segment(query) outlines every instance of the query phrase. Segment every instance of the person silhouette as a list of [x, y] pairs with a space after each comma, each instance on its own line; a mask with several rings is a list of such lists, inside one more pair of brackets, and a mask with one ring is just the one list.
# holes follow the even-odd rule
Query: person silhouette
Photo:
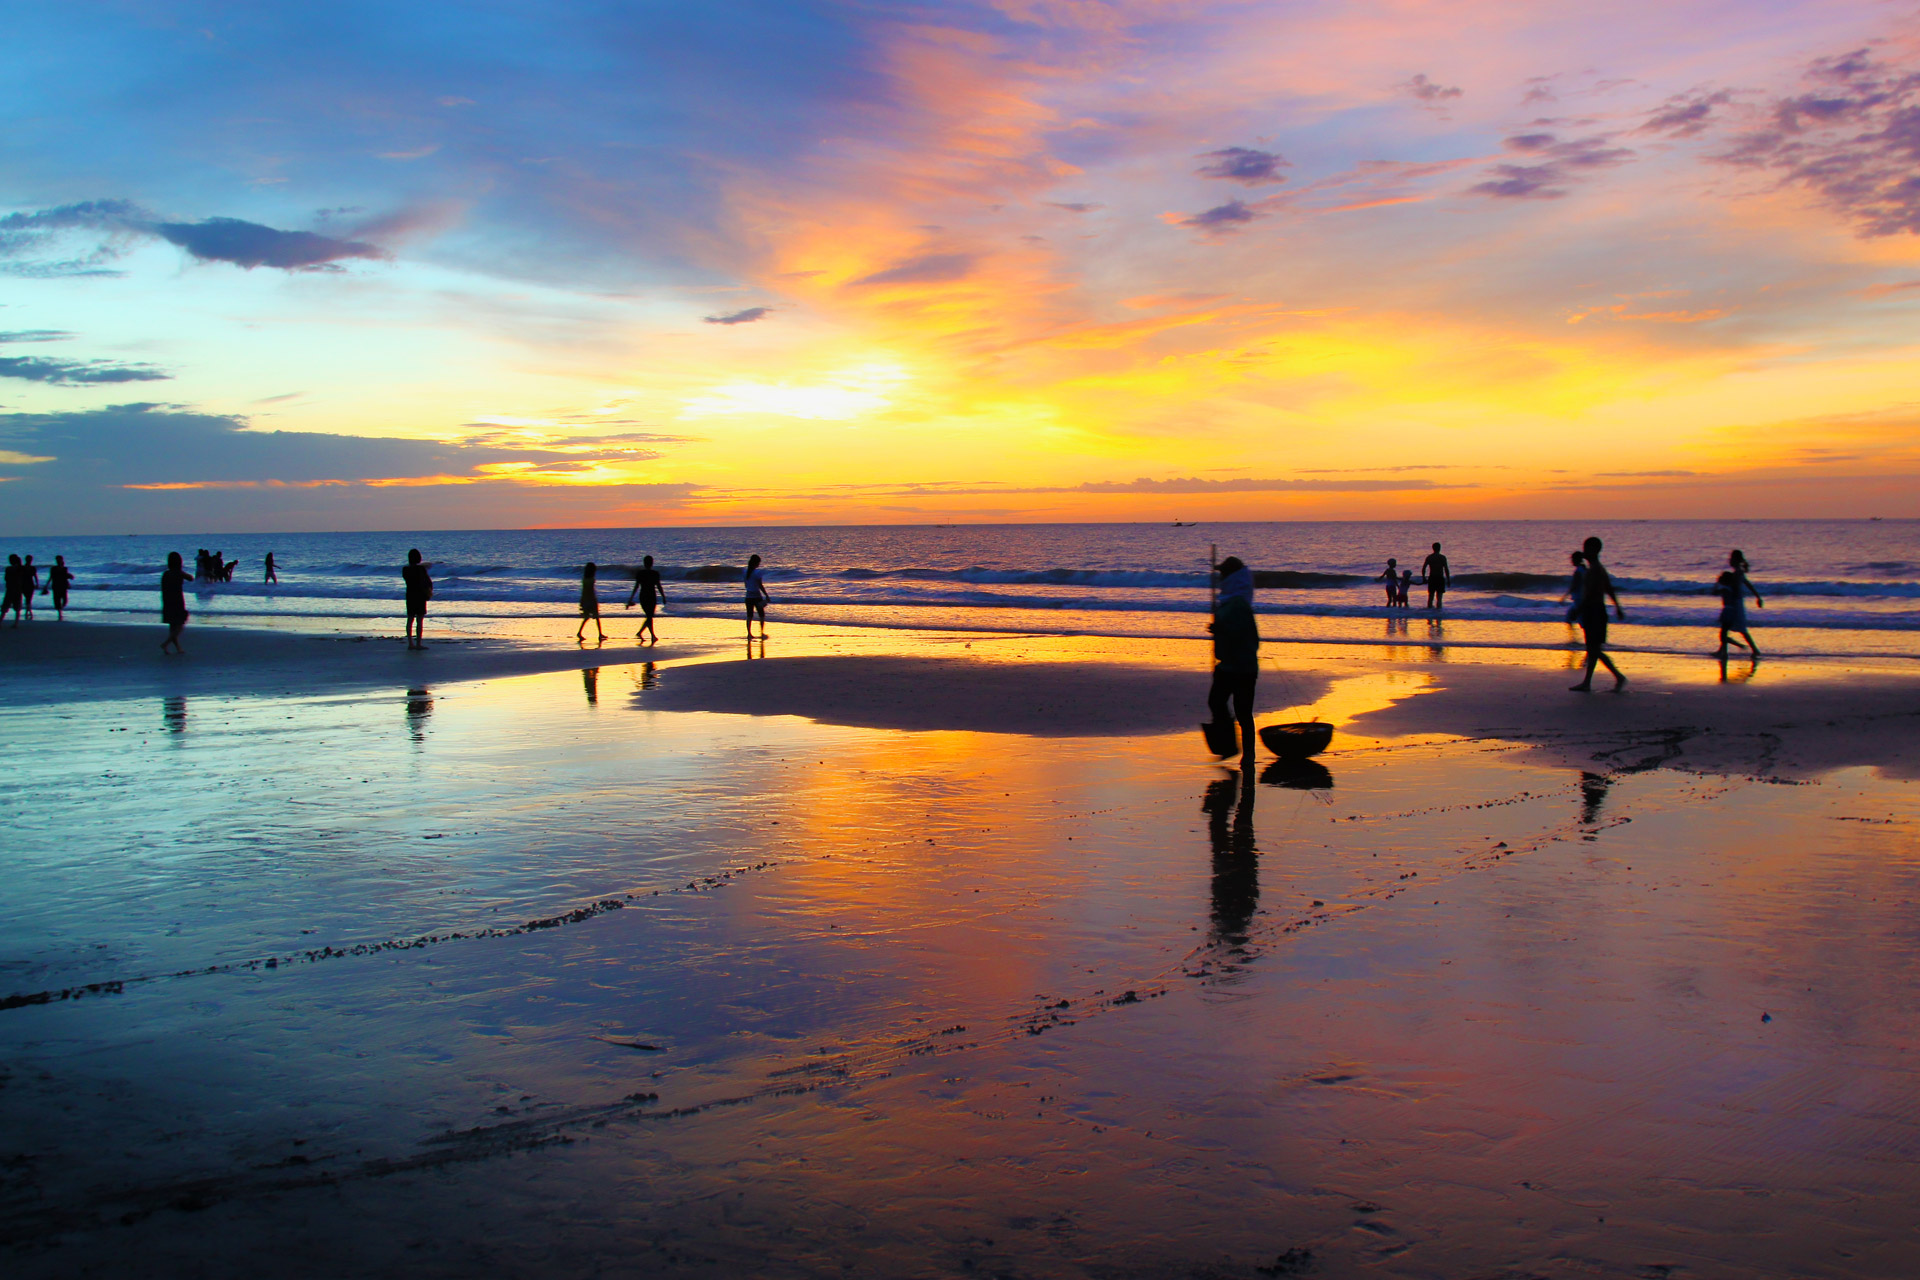
[[1719, 619], [1719, 646], [1713, 656], [1723, 658], [1728, 654], [1732, 633], [1738, 632], [1744, 645], [1756, 660], [1760, 655], [1750, 633], [1745, 608], [1745, 596], [1751, 592], [1759, 608], [1764, 608], [1764, 600], [1747, 575], [1749, 565], [1742, 551], [1735, 548], [1728, 557], [1729, 569], [1720, 574], [1716, 582], [1715, 592], [1723, 601]]
[[34, 616], [34, 596], [40, 592], [41, 587], [39, 569], [35, 566], [33, 555], [26, 555], [24, 561], [22, 572], [22, 601], [26, 618], [31, 621]]
[[4, 597], [0, 599], [0, 621], [10, 610], [14, 615], [13, 627], [17, 629], [21, 620], [22, 605], [21, 601], [23, 572], [21, 559], [18, 554], [10, 554], [5, 568]]
[[1566, 615], [1566, 621], [1571, 625], [1577, 620], [1586, 576], [1586, 558], [1582, 551], [1574, 551], [1570, 556], [1572, 571], [1568, 590], [1561, 598], [1562, 603], [1570, 602]]
[[277, 573], [274, 553], [270, 551], [265, 554], [263, 563], [264, 571], [263, 584], [277, 584]]
[[56, 555], [54, 565], [48, 570], [48, 587], [58, 620], [63, 621], [74, 576], [65, 564], [63, 555]]
[[401, 570], [405, 592], [407, 646], [409, 650], [422, 650], [426, 647], [424, 643], [424, 628], [427, 603], [432, 597], [434, 588], [430, 573], [432, 562], [423, 562], [421, 552], [416, 548], [408, 551], [408, 562]]
[[175, 654], [182, 653], [180, 638], [182, 629], [190, 617], [184, 599], [185, 584], [191, 579], [184, 569], [181, 555], [177, 551], [168, 553], [167, 567], [160, 578], [161, 608], [162, 621], [169, 627], [167, 638], [160, 645], [163, 654], [170, 647]]
[[1447, 557], [1441, 553], [1441, 543], [1435, 541], [1432, 545], [1432, 552], [1423, 560], [1422, 571], [1428, 590], [1427, 609], [1439, 609], [1443, 604], [1443, 597], [1450, 584], [1450, 569]]
[[656, 612], [658, 604], [666, 602], [661, 575], [654, 567], [654, 557], [646, 554], [641, 568], [635, 573], [634, 582], [626, 607], [631, 609], [637, 596], [643, 609], [644, 619], [636, 638], [646, 638], [651, 634], [651, 643], [657, 644]]
[[1396, 558], [1388, 558], [1384, 572], [1374, 581], [1386, 583], [1386, 605], [1391, 608], [1398, 603], [1399, 575]]
[[1578, 618], [1585, 636], [1586, 657], [1584, 678], [1581, 683], [1570, 687], [1571, 691], [1591, 692], [1591, 683], [1597, 665], [1604, 665], [1616, 679], [1616, 690], [1624, 687], [1628, 679], [1605, 652], [1608, 628], [1606, 600], [1612, 598], [1617, 619], [1624, 620], [1624, 614], [1608, 573], [1599, 559], [1604, 545], [1599, 537], [1588, 537], [1583, 544], [1587, 570], [1580, 597]]
[[589, 619], [595, 623], [599, 641], [604, 644], [605, 636], [601, 623], [597, 590], [597, 563], [588, 561], [583, 568], [579, 602], [581, 621], [576, 633], [576, 639], [584, 644], [584, 627]]
[[754, 619], [757, 613], [760, 620], [762, 641], [766, 638], [766, 607], [771, 602], [764, 583], [764, 571], [761, 567], [762, 559], [758, 554], [750, 555], [745, 575], [744, 596], [748, 637], [752, 639]]
[[[1252, 607], [1254, 586], [1252, 572], [1238, 557], [1229, 556], [1218, 565], [1219, 589], [1211, 624], [1215, 665], [1208, 703], [1215, 730], [1238, 723], [1242, 758], [1250, 762], [1255, 753], [1254, 703], [1259, 670], [1259, 635]], [[1229, 719], [1229, 699], [1234, 705]]]

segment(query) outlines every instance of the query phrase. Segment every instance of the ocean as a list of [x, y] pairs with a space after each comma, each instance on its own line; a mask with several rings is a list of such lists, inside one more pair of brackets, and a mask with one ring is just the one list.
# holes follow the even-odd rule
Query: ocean
[[[1565, 647], [1572, 639], [1564, 618], [1569, 554], [1589, 535], [1600, 536], [1629, 617], [1614, 633], [1619, 647], [1684, 652], [1711, 647], [1718, 604], [1710, 589], [1731, 548], [1744, 549], [1767, 605], [1748, 612], [1763, 650], [1787, 655], [1920, 657], [1920, 520], [1356, 522], [782, 527], [13, 538], [0, 548], [48, 564], [61, 553], [77, 576], [72, 613], [103, 621], [158, 616], [157, 579], [169, 550], [180, 550], [190, 566], [200, 546], [240, 562], [232, 583], [201, 584], [191, 607], [200, 623], [360, 626], [400, 614], [400, 565], [414, 546], [435, 566], [434, 626], [481, 633], [540, 618], [574, 618], [582, 562], [600, 563], [602, 607], [617, 618], [641, 556], [652, 553], [667, 585], [663, 618], [738, 612], [740, 569], [753, 552], [767, 561], [772, 620], [905, 628], [1154, 636], [1203, 635], [1210, 549], [1238, 556], [1257, 569], [1263, 633], [1271, 639], [1383, 645]], [[1455, 576], [1442, 617], [1429, 616], [1417, 586], [1412, 610], [1388, 610], [1376, 579], [1390, 556], [1416, 571], [1433, 541], [1442, 542]], [[260, 581], [266, 552], [276, 555], [279, 584]]]

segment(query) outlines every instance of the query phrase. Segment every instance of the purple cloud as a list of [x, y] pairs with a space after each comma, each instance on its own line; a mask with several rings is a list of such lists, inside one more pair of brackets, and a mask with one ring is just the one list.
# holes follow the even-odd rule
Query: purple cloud
[[1276, 172], [1279, 168], [1290, 167], [1290, 162], [1279, 154], [1248, 147], [1233, 146], [1203, 153], [1201, 158], [1212, 161], [1195, 171], [1201, 176], [1229, 180], [1250, 186], [1286, 181], [1285, 176]]
[[856, 286], [909, 283], [942, 283], [961, 280], [971, 274], [974, 262], [972, 255], [957, 253], [924, 255], [905, 260], [891, 267], [855, 280], [849, 283]]
[[1211, 233], [1217, 233], [1235, 230], [1262, 215], [1259, 211], [1237, 199], [1179, 220], [1176, 225]]
[[768, 306], [757, 306], [726, 314], [703, 317], [705, 323], [730, 326], [755, 322], [771, 313], [772, 308]]

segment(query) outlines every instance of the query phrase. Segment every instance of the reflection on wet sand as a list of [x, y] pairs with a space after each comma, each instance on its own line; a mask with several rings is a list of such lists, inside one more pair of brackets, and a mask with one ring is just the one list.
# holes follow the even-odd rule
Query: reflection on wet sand
[[1333, 776], [1328, 768], [1317, 760], [1275, 760], [1262, 771], [1259, 779], [1262, 785], [1304, 791], [1321, 791], [1333, 789], [1334, 784]]
[[581, 673], [586, 702], [590, 707], [598, 704], [598, 684], [601, 668], [583, 668]]
[[1232, 773], [1207, 785], [1201, 808], [1207, 814], [1212, 855], [1210, 939], [1243, 959], [1248, 927], [1259, 905], [1258, 853], [1253, 826], [1255, 787], [1250, 771]]
[[1584, 825], [1590, 825], [1598, 821], [1612, 783], [1612, 778], [1607, 775], [1583, 771], [1580, 776], [1581, 810], [1580, 822]]
[[407, 700], [405, 706], [406, 722], [411, 740], [417, 744], [425, 741], [426, 718], [432, 713], [434, 703], [430, 690], [426, 688], [409, 688], [407, 692]]
[[163, 727], [169, 734], [176, 735], [184, 733], [188, 719], [187, 700], [184, 696], [171, 696], [162, 699], [162, 715]]

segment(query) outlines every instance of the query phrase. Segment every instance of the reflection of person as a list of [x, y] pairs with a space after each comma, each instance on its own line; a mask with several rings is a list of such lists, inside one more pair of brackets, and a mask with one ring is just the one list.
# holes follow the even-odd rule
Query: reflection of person
[[658, 604], [666, 602], [661, 575], [654, 567], [654, 556], [646, 555], [643, 559], [643, 567], [635, 573], [634, 585], [625, 607], [631, 608], [637, 596], [643, 609], [644, 621], [638, 633], [638, 638], [645, 638], [651, 634], [653, 643], [657, 643], [658, 638], [655, 617]]
[[588, 620], [594, 621], [600, 642], [604, 643], [605, 637], [601, 623], [597, 590], [597, 563], [588, 561], [583, 567], [579, 604], [581, 620], [575, 636], [578, 641], [584, 642], [584, 628]]
[[1738, 632], [1744, 645], [1756, 659], [1760, 655], [1749, 631], [1745, 608], [1745, 596], [1751, 592], [1759, 607], [1764, 608], [1764, 600], [1747, 576], [1748, 563], [1741, 550], [1735, 549], [1730, 553], [1728, 570], [1720, 574], [1716, 584], [1716, 593], [1723, 600], [1719, 620], [1719, 646], [1714, 656], [1725, 658], [1733, 632]]
[[274, 553], [270, 551], [265, 554], [264, 563], [264, 572], [263, 583], [268, 584], [277, 584], [277, 574]]
[[427, 604], [433, 594], [433, 582], [430, 575], [431, 562], [423, 562], [421, 552], [416, 548], [408, 551], [408, 562], [401, 570], [405, 591], [407, 647], [411, 650], [424, 649], [424, 627]]
[[1246, 945], [1249, 925], [1259, 905], [1258, 854], [1254, 838], [1253, 818], [1255, 782], [1250, 769], [1208, 784], [1202, 807], [1208, 818], [1212, 860], [1211, 900], [1212, 936], [1216, 942], [1237, 950]]
[[1607, 571], [1599, 560], [1603, 544], [1599, 537], [1588, 537], [1582, 545], [1588, 567], [1579, 604], [1578, 619], [1585, 635], [1586, 652], [1585, 675], [1581, 683], [1569, 688], [1573, 691], [1589, 692], [1596, 666], [1603, 664], [1616, 679], [1616, 689], [1623, 687], [1627, 680], [1604, 650], [1608, 631], [1606, 600], [1611, 597], [1617, 618], [1624, 621], [1624, 614]]
[[744, 597], [748, 637], [752, 637], [754, 619], [757, 613], [760, 621], [762, 639], [766, 638], [766, 607], [771, 602], [764, 583], [764, 571], [761, 567], [761, 557], [755, 553], [749, 559], [745, 574]]
[[598, 697], [598, 680], [600, 673], [600, 668], [585, 668], [582, 672], [584, 690], [587, 704], [591, 706], [597, 705]]
[[65, 564], [63, 555], [56, 555], [55, 564], [48, 571], [48, 587], [58, 620], [64, 620], [64, 610], [67, 606], [70, 588], [75, 576]]
[[1427, 609], [1436, 609], [1442, 606], [1444, 594], [1450, 585], [1450, 570], [1448, 560], [1441, 552], [1441, 543], [1432, 543], [1432, 551], [1423, 562], [1422, 571], [1428, 590]]
[[184, 586], [190, 579], [184, 569], [181, 554], [169, 551], [167, 567], [161, 576], [162, 621], [169, 627], [168, 635], [161, 645], [162, 652], [166, 652], [170, 645], [174, 653], [183, 653], [180, 643], [181, 632], [189, 617], [184, 598]]
[[[1243, 756], [1250, 759], [1255, 753], [1254, 702], [1259, 669], [1258, 654], [1260, 640], [1253, 612], [1253, 579], [1251, 570], [1236, 557], [1229, 557], [1218, 565], [1219, 593], [1210, 627], [1216, 663], [1208, 703], [1215, 726], [1238, 722]], [[1229, 722], [1228, 701], [1233, 703], [1232, 718]]]

